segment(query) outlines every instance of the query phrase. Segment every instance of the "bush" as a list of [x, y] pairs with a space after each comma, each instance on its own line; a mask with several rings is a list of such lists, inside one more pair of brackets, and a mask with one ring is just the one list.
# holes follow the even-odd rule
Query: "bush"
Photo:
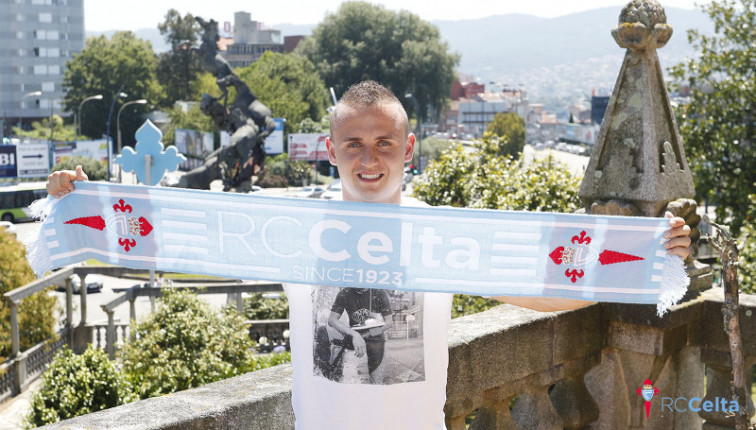
[[288, 318], [288, 301], [284, 295], [280, 298], [264, 298], [262, 293], [255, 293], [244, 299], [244, 314], [246, 319], [253, 320], [284, 319]]
[[484, 311], [493, 307], [502, 304], [495, 300], [477, 296], [472, 296], [459, 294], [455, 294], [453, 298], [452, 309], [452, 318], [457, 318], [462, 316], [469, 315]]
[[74, 170], [77, 165], [82, 165], [83, 170], [91, 181], [108, 181], [109, 179], [106, 165], [92, 158], [81, 156], [76, 156], [72, 157], [69, 157], [58, 163], [50, 170], [53, 172], [63, 170]]
[[[266, 184], [264, 187], [271, 187], [267, 184], [278, 185], [276, 187], [297, 186], [301, 186], [304, 180], [310, 177], [312, 171], [310, 165], [306, 162], [297, 160], [293, 161], [289, 159], [288, 154], [284, 153], [274, 156], [268, 156], [265, 161], [264, 166], [258, 177], [258, 184]], [[278, 186], [281, 181], [280, 177], [285, 179], [285, 184]]]
[[125, 373], [141, 398], [145, 398], [179, 391], [245, 373], [254, 369], [256, 364], [252, 356], [254, 343], [250, 340], [243, 320], [235, 311], [228, 309], [220, 313], [211, 310], [208, 304], [202, 301], [194, 294], [166, 288], [158, 310], [133, 328], [137, 340], [125, 344], [123, 360]]
[[[22, 300], [18, 308], [20, 347], [22, 351], [46, 340], [55, 338], [55, 319], [57, 304], [55, 297], [48, 294], [48, 291], [42, 291]], [[7, 292], [32, 282], [36, 278], [25, 257], [26, 251], [24, 245], [2, 229], [0, 229], [0, 295]], [[11, 351], [10, 324], [10, 310], [5, 300], [0, 300], [0, 358], [9, 356]]]
[[56, 422], [120, 405], [137, 400], [130, 386], [113, 362], [109, 361], [105, 352], [90, 345], [82, 355], [75, 355], [67, 347], [57, 354], [47, 371], [43, 374], [41, 387], [32, 399], [30, 412], [26, 419], [26, 427], [30, 428]]
[[439, 159], [430, 163], [423, 177], [415, 181], [413, 190], [416, 197], [433, 206], [443, 205], [480, 208], [514, 210], [572, 212], [580, 206], [577, 194], [581, 178], [573, 175], [566, 166], [557, 160], [547, 159], [535, 160], [526, 166], [521, 159], [517, 160], [501, 154], [500, 139], [488, 133], [476, 146], [477, 152], [473, 153], [466, 151], [460, 144], [443, 152]]

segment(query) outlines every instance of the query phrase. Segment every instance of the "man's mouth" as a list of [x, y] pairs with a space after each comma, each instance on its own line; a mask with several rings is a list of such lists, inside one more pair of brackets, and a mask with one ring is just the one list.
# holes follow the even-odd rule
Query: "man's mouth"
[[384, 175], [380, 173], [375, 173], [377, 174], [358, 174], [358, 176], [362, 179], [370, 180], [374, 180], [378, 179]]

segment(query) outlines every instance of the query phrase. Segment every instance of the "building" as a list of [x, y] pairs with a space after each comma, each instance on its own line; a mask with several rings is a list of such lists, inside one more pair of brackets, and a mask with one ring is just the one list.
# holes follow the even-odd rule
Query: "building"
[[233, 44], [227, 45], [227, 49], [223, 54], [225, 58], [233, 68], [240, 67], [245, 67], [256, 61], [266, 52], [270, 51], [280, 53], [284, 53], [284, 43], [280, 30], [268, 29], [263, 29], [260, 22], [251, 20], [251, 14], [247, 12], [236, 12], [234, 16], [233, 39]]
[[61, 84], [66, 62], [72, 59], [73, 55], [81, 52], [85, 42], [83, 0], [0, 0], [0, 24], [6, 29], [0, 33], [0, 109], [0, 120], [3, 124], [0, 128], [4, 136], [10, 135], [11, 125], [21, 124], [25, 129], [33, 121], [55, 114], [62, 115], [61, 109], [64, 92]]

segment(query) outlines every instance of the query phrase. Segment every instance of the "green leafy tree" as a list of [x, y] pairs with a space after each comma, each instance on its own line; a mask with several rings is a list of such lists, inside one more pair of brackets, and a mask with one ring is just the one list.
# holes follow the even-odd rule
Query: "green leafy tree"
[[[750, 294], [756, 294], [756, 226], [751, 222], [744, 225], [741, 231], [741, 240], [745, 240], [745, 244], [739, 254], [739, 261], [738, 274], [741, 290]], [[748, 212], [750, 215], [750, 219], [756, 218], [756, 193], [749, 195], [749, 207]]]
[[236, 312], [227, 309], [220, 313], [210, 310], [209, 305], [192, 293], [166, 289], [161, 299], [158, 310], [133, 328], [136, 340], [127, 343], [124, 348], [123, 367], [128, 378], [141, 398], [151, 397], [183, 390], [241, 374], [253, 370], [256, 364], [252, 356], [254, 344], [248, 336], [245, 324]]
[[[24, 350], [46, 340], [55, 338], [55, 331], [56, 299], [45, 290], [24, 299], [19, 303], [18, 310], [20, 349]], [[0, 229], [0, 295], [25, 285], [35, 280], [35, 276], [26, 259], [26, 249], [22, 243], [4, 229]], [[10, 355], [11, 349], [10, 310], [6, 301], [2, 300], [0, 304], [0, 362]]]
[[47, 371], [43, 374], [41, 387], [34, 395], [31, 402], [31, 409], [26, 419], [26, 427], [31, 428], [52, 423], [131, 402], [137, 399], [130, 386], [117, 367], [115, 362], [109, 360], [107, 354], [102, 350], [90, 345], [82, 355], [76, 355], [66, 347], [58, 353]]
[[270, 108], [274, 116], [287, 119], [284, 127], [288, 130], [306, 118], [314, 120], [319, 120], [325, 115], [328, 104], [328, 93], [313, 64], [306, 58], [288, 54], [265, 52], [260, 59], [246, 67], [235, 71], [247, 84], [260, 101]]
[[677, 108], [676, 115], [681, 135], [686, 145], [686, 150], [695, 182], [697, 198], [717, 207], [717, 218], [729, 225], [736, 236], [743, 226], [754, 222], [754, 213], [748, 210], [747, 196], [752, 193], [756, 182], [756, 159], [753, 155], [756, 125], [756, 38], [756, 0], [720, 0], [701, 6], [714, 23], [715, 35], [706, 35], [696, 30], [689, 30], [688, 39], [699, 54], [671, 69], [671, 75], [682, 85], [690, 86], [690, 102]]
[[78, 156], [73, 157], [69, 157], [58, 163], [50, 170], [54, 172], [62, 170], [74, 170], [76, 166], [81, 165], [83, 170], [91, 181], [108, 181], [107, 169], [106, 165], [90, 157]]
[[192, 85], [202, 71], [200, 56], [191, 50], [200, 38], [201, 28], [192, 15], [188, 13], [183, 16], [175, 9], [170, 9], [166, 14], [163, 22], [158, 25], [161, 34], [170, 45], [170, 51], [160, 55], [156, 73], [157, 79], [165, 90], [164, 98], [159, 101], [162, 107], [171, 107], [178, 100], [199, 100], [193, 96]]
[[244, 299], [244, 314], [247, 319], [252, 320], [285, 319], [289, 317], [288, 308], [288, 301], [284, 295], [280, 298], [265, 298], [262, 293], [255, 293]]
[[[145, 99], [152, 102], [161, 98], [161, 88], [155, 77], [158, 60], [153, 51], [150, 42], [139, 39], [131, 32], [116, 32], [109, 40], [104, 36], [92, 37], [87, 40], [85, 48], [67, 63], [62, 85], [68, 90], [64, 99], [66, 110], [78, 115], [80, 103], [87, 97], [99, 94], [103, 96], [103, 100], [92, 100], [81, 106], [81, 131], [83, 135], [97, 137], [105, 135], [107, 131], [108, 117], [113, 100], [120, 91], [128, 94], [128, 99], [118, 98], [112, 114], [110, 127], [111, 135], [115, 137], [117, 125], [117, 113], [121, 105], [128, 100]], [[124, 145], [134, 145], [134, 134], [143, 121], [138, 114], [127, 114], [125, 110], [120, 122]]]
[[526, 128], [525, 121], [519, 115], [514, 112], [499, 112], [494, 117], [491, 123], [488, 124], [487, 131], [501, 138], [499, 141], [500, 145], [499, 153], [502, 155], [515, 155], [523, 151], [525, 143]]
[[321, 121], [316, 121], [308, 117], [301, 121], [298, 126], [295, 132], [300, 133], [321, 133], [330, 134], [330, 115], [325, 115], [319, 120]]
[[[65, 125], [63, 119], [58, 115], [52, 115], [52, 117], [44, 118], [40, 121], [36, 121], [32, 122], [32, 129], [27, 131], [13, 126], [13, 131], [16, 136], [39, 139], [56, 140], [60, 141], [63, 140], [69, 141], [77, 138], [74, 125]], [[86, 136], [78, 136], [81, 138]]]
[[488, 132], [482, 140], [476, 143], [476, 153], [467, 152], [460, 144], [446, 151], [436, 160], [430, 163], [423, 177], [416, 181], [413, 189], [416, 196], [430, 205], [444, 205], [481, 208], [515, 210], [572, 212], [580, 206], [577, 192], [581, 178], [573, 175], [565, 165], [553, 159], [537, 159], [528, 164], [501, 154], [501, 139]]
[[[364, 80], [370, 79], [380, 82], [396, 93], [409, 113], [425, 121], [429, 118], [428, 112], [440, 112], [448, 103], [451, 86], [455, 78], [455, 68], [460, 58], [458, 54], [450, 53], [447, 44], [442, 41], [437, 27], [406, 11], [395, 12], [370, 3], [353, 1], [342, 3], [337, 12], [329, 15], [313, 30], [313, 36], [301, 42], [296, 52], [309, 58], [316, 66], [327, 87], [333, 87], [337, 95], [343, 94], [349, 86]], [[413, 100], [402, 96], [412, 93]], [[415, 100], [419, 108], [415, 110]]]

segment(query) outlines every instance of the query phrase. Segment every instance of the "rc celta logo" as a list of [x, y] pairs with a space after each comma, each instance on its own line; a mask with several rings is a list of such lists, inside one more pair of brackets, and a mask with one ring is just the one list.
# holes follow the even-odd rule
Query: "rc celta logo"
[[641, 387], [638, 387], [636, 391], [638, 394], [642, 396], [645, 401], [645, 408], [647, 419], [649, 418], [651, 403], [651, 401], [655, 395], [659, 394], [658, 388], [654, 387], [650, 379], [646, 379]]

